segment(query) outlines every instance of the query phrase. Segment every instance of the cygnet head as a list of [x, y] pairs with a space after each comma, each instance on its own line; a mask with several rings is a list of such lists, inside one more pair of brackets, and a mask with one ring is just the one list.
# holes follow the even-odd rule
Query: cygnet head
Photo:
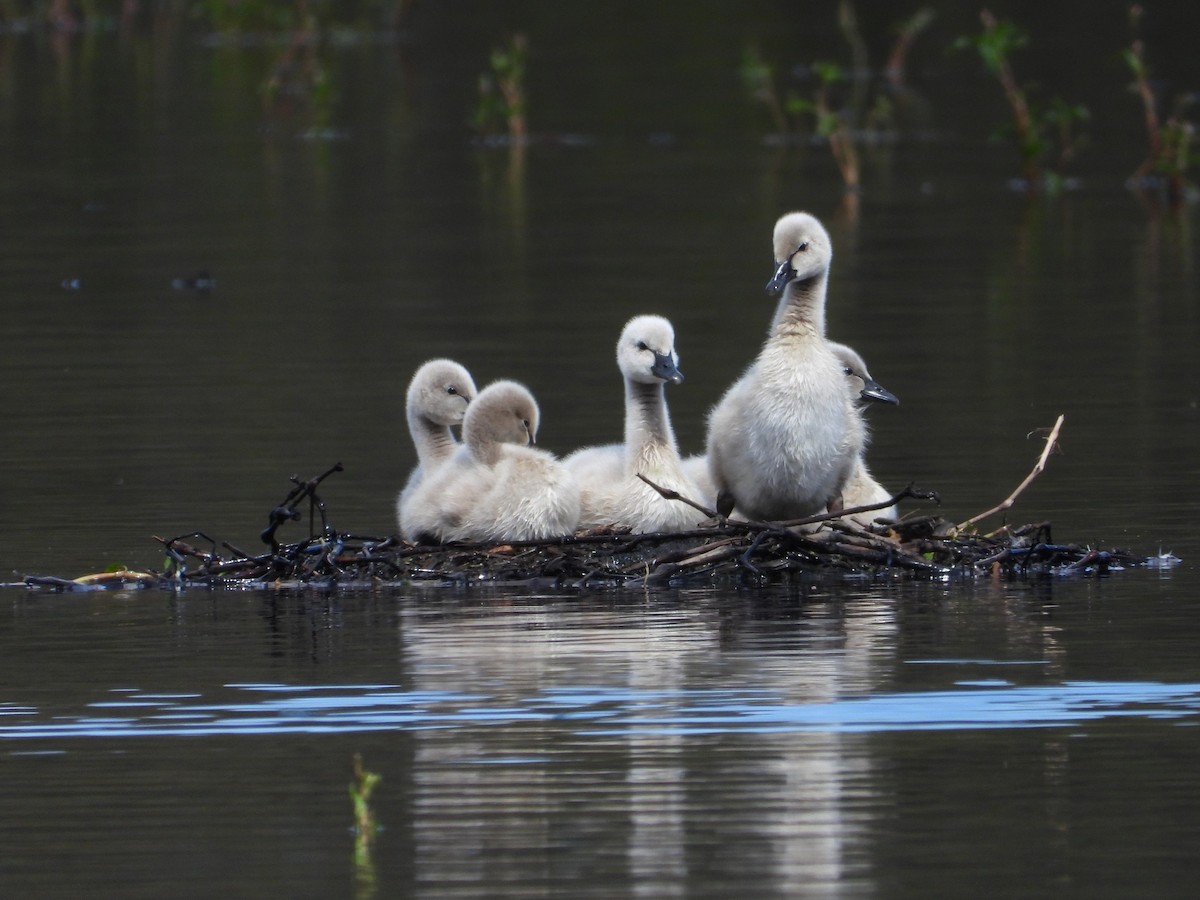
[[683, 381], [683, 376], [678, 367], [678, 357], [674, 348], [674, 332], [671, 323], [665, 318], [655, 315], [641, 315], [632, 319], [625, 325], [617, 344], [617, 361], [621, 372], [627, 379], [637, 382], [652, 384], [667, 382], [678, 384]]
[[846, 345], [830, 341], [829, 346], [842, 365], [847, 376], [857, 385], [861, 384], [859, 397], [864, 401], [873, 401], [894, 404], [900, 403], [898, 397], [874, 380], [871, 376], [864, 360], [854, 349]]
[[828, 271], [832, 258], [832, 243], [827, 231], [815, 217], [805, 212], [793, 212], [780, 217], [775, 226], [773, 236], [773, 251], [776, 268], [775, 274], [766, 286], [767, 293], [780, 294], [792, 280], [804, 281], [821, 275]]
[[475, 385], [468, 371], [459, 364], [447, 359], [435, 359], [425, 363], [416, 370], [407, 390], [407, 407], [409, 411], [442, 426], [456, 425], [462, 422], [469, 404], [477, 394]]
[[539, 420], [539, 410], [532, 393], [525, 387], [517, 382], [505, 380], [494, 382], [483, 389], [468, 407], [463, 423], [463, 441], [470, 447], [481, 447], [503, 442], [524, 445], [535, 443]]

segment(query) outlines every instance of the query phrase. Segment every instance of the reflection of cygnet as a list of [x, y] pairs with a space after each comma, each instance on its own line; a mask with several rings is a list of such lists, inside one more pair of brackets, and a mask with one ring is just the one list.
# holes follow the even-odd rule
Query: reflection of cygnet
[[469, 403], [476, 395], [476, 387], [468, 371], [459, 364], [447, 359], [436, 359], [425, 363], [417, 369], [408, 387], [406, 401], [406, 417], [418, 460], [397, 500], [397, 515], [402, 528], [405, 507], [426, 472], [431, 471], [451, 456], [458, 445], [450, 426], [461, 424]]
[[659, 316], [645, 315], [632, 318], [625, 326], [617, 344], [617, 364], [624, 378], [625, 402], [624, 443], [582, 448], [563, 460], [580, 484], [582, 509], [580, 525], [585, 528], [607, 525], [625, 525], [637, 532], [681, 531], [693, 528], [705, 517], [690, 506], [664, 497], [636, 476], [640, 473], [661, 487], [675, 490], [692, 500], [701, 500], [701, 492], [683, 471], [665, 400], [665, 383], [679, 383], [684, 379], [677, 366], [673, 329], [669, 321]]
[[736, 508], [739, 515], [757, 520], [783, 520], [815, 514], [829, 506], [840, 509], [842, 487], [862, 449], [865, 427], [847, 389], [844, 368], [823, 335], [827, 283], [832, 254], [830, 238], [818, 220], [805, 212], [785, 215], [775, 224], [773, 246], [778, 269], [767, 289], [783, 292], [769, 335], [756, 360], [722, 398], [709, 416], [707, 455], [719, 513], [727, 515]]
[[540, 413], [534, 398], [524, 386], [512, 381], [498, 381], [484, 388], [469, 405], [463, 423], [463, 443], [446, 462], [424, 477], [405, 509], [402, 530], [408, 540], [471, 541], [544, 540], [568, 535], [576, 531], [580, 510], [579, 489], [573, 477], [553, 455], [526, 445], [535, 441]]

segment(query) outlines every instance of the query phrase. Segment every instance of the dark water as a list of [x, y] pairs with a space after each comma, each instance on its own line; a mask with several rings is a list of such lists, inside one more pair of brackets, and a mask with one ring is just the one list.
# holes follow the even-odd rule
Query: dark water
[[[681, 18], [631, 5], [463, 4], [419, 4], [411, 19], [330, 33], [317, 54], [330, 92], [304, 92], [304, 65], [294, 62], [295, 93], [264, 103], [261, 87], [288, 47], [275, 39], [213, 39], [197, 19], [154, 6], [126, 31], [116, 21], [58, 40], [42, 30], [0, 32], [0, 306], [0, 580], [161, 565], [152, 537], [199, 530], [250, 548], [289, 481], [344, 462], [324, 494], [336, 526], [374, 535], [393, 531], [392, 501], [412, 461], [401, 402], [411, 370], [434, 354], [461, 359], [481, 382], [515, 376], [532, 386], [543, 406], [542, 444], [557, 452], [616, 437], [622, 401], [611, 346], [629, 316], [654, 311], [673, 319], [687, 381], [669, 394], [683, 448], [701, 449], [704, 413], [755, 352], [768, 322], [769, 229], [780, 212], [804, 207], [828, 223], [836, 248], [829, 303], [830, 334], [857, 347], [902, 405], [873, 411], [872, 469], [886, 484], [938, 488], [946, 515], [962, 520], [1004, 499], [1041, 452], [1034, 432], [1066, 414], [1061, 449], [1009, 518], [1052, 522], [1057, 539], [1182, 556], [1177, 568], [1017, 584], [877, 582], [562, 595], [437, 588], [371, 594], [102, 592], [71, 596], [0, 588], [0, 894], [16, 896], [964, 896], [1187, 896], [1196, 877], [1200, 782], [1194, 762], [1200, 706], [1196, 499], [1198, 437], [1196, 212], [1159, 210], [1124, 185], [1144, 154], [1138, 109], [1116, 55], [1126, 38], [1123, 7], [1013, 5], [1008, 11], [1035, 34], [1025, 71], [1093, 109], [1078, 189], [1056, 198], [1025, 198], [1006, 186], [1017, 170], [1012, 148], [986, 139], [1005, 111], [975, 62], [943, 49], [974, 24], [974, 12], [945, 10], [916, 49], [894, 139], [864, 149], [864, 191], [850, 204], [824, 147], [763, 143], [770, 123], [743, 98], [736, 71], [746, 41], [785, 62], [847, 56], [831, 7], [733, 3]], [[486, 52], [510, 28], [530, 33], [530, 119], [538, 140], [521, 152], [473, 146], [465, 126]], [[1164, 3], [1147, 22], [1156, 65], [1181, 89], [1200, 87], [1186, 5]], [[356, 848], [346, 787], [354, 753], [384, 778], [374, 807], [384, 828], [368, 854]], [[860, 9], [862, 31], [878, 66], [895, 13]], [[174, 284], [204, 271], [217, 281], [209, 292]]]

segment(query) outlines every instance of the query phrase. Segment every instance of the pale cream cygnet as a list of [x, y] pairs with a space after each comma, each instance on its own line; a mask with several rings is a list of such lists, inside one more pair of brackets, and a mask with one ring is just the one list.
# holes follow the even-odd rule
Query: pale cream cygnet
[[525, 386], [512, 381], [497, 381], [484, 388], [468, 406], [462, 428], [463, 442], [444, 463], [425, 476], [406, 507], [401, 530], [407, 540], [464, 541], [484, 542], [491, 541], [543, 540], [567, 536], [576, 530], [580, 513], [580, 492], [575, 479], [553, 455], [528, 445], [535, 443], [540, 413], [533, 396]]
[[[843, 365], [853, 402], [862, 407], [871, 402], [899, 403], [898, 398], [872, 378], [864, 360], [854, 349], [844, 344], [830, 342], [831, 346]], [[866, 441], [864, 436], [864, 445], [852, 467], [842, 491], [843, 504], [845, 508], [878, 504], [890, 499], [893, 495], [872, 476], [865, 462]], [[850, 515], [846, 517], [864, 528], [878, 520], [896, 522], [900, 516], [894, 504], [875, 511]]]
[[832, 250], [829, 234], [815, 217], [801, 211], [781, 216], [774, 229], [773, 244], [777, 270], [767, 290], [783, 292], [768, 338], [755, 361], [719, 402], [709, 416], [707, 455], [719, 512], [761, 520], [787, 520], [841, 507], [842, 488], [863, 446], [866, 426], [847, 389], [844, 368], [824, 336], [825, 301]]
[[462, 423], [468, 405], [477, 393], [472, 377], [462, 365], [447, 359], [434, 359], [423, 364], [415, 372], [408, 386], [406, 397], [406, 417], [411, 437], [417, 453], [417, 462], [397, 500], [397, 516], [402, 528], [405, 507], [424, 475], [449, 458], [458, 445], [451, 428]]
[[617, 365], [624, 378], [625, 408], [624, 443], [582, 448], [563, 459], [580, 484], [582, 507], [580, 526], [586, 528], [609, 525], [626, 526], [639, 533], [689, 530], [705, 518], [690, 505], [668, 499], [638, 478], [639, 474], [696, 502], [702, 501], [701, 492], [683, 469], [665, 398], [665, 383], [679, 384], [683, 380], [674, 346], [674, 331], [670, 322], [659, 315], [640, 315], [627, 322], [617, 343]]

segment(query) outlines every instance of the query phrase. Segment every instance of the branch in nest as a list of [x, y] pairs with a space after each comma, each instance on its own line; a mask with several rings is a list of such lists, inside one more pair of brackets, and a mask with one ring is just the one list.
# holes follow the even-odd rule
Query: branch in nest
[[718, 518], [716, 511], [708, 508], [695, 501], [680, 494], [673, 489], [667, 488], [657, 484], [642, 474], [637, 472], [637, 477], [660, 494], [665, 499], [671, 501], [679, 501], [697, 510], [709, 518]]
[[[881, 502], [842, 509], [835, 512], [825, 512], [797, 519], [777, 522], [763, 522], [752, 520], [736, 521], [725, 520], [726, 524], [742, 526], [748, 530], [775, 530], [825, 522], [860, 513], [886, 509], [905, 499], [931, 500], [940, 504], [940, 497], [936, 491], [926, 491], [916, 487], [910, 482], [906, 487], [893, 496]], [[717, 512], [681, 495], [676, 491], [657, 484], [639, 472], [637, 477], [659, 493], [664, 499], [682, 502], [701, 512], [710, 518], [721, 518]]]
[[1060, 414], [1048, 437], [1044, 448], [1037, 462], [1029, 474], [1002, 503], [965, 521], [954, 528], [954, 532], [959, 532], [994, 514], [1005, 511], [1013, 506], [1017, 498], [1025, 489], [1044, 469], [1049, 456], [1056, 444], [1058, 436], [1066, 415]]
[[913, 499], [930, 500], [940, 505], [940, 495], [935, 491], [927, 491], [917, 488], [911, 481], [906, 487], [893, 496], [881, 502], [842, 509], [835, 512], [828, 512], [817, 514], [799, 519], [776, 523], [783, 527], [793, 527], [802, 525], [813, 524], [839, 519], [846, 516], [889, 508], [904, 499]]

